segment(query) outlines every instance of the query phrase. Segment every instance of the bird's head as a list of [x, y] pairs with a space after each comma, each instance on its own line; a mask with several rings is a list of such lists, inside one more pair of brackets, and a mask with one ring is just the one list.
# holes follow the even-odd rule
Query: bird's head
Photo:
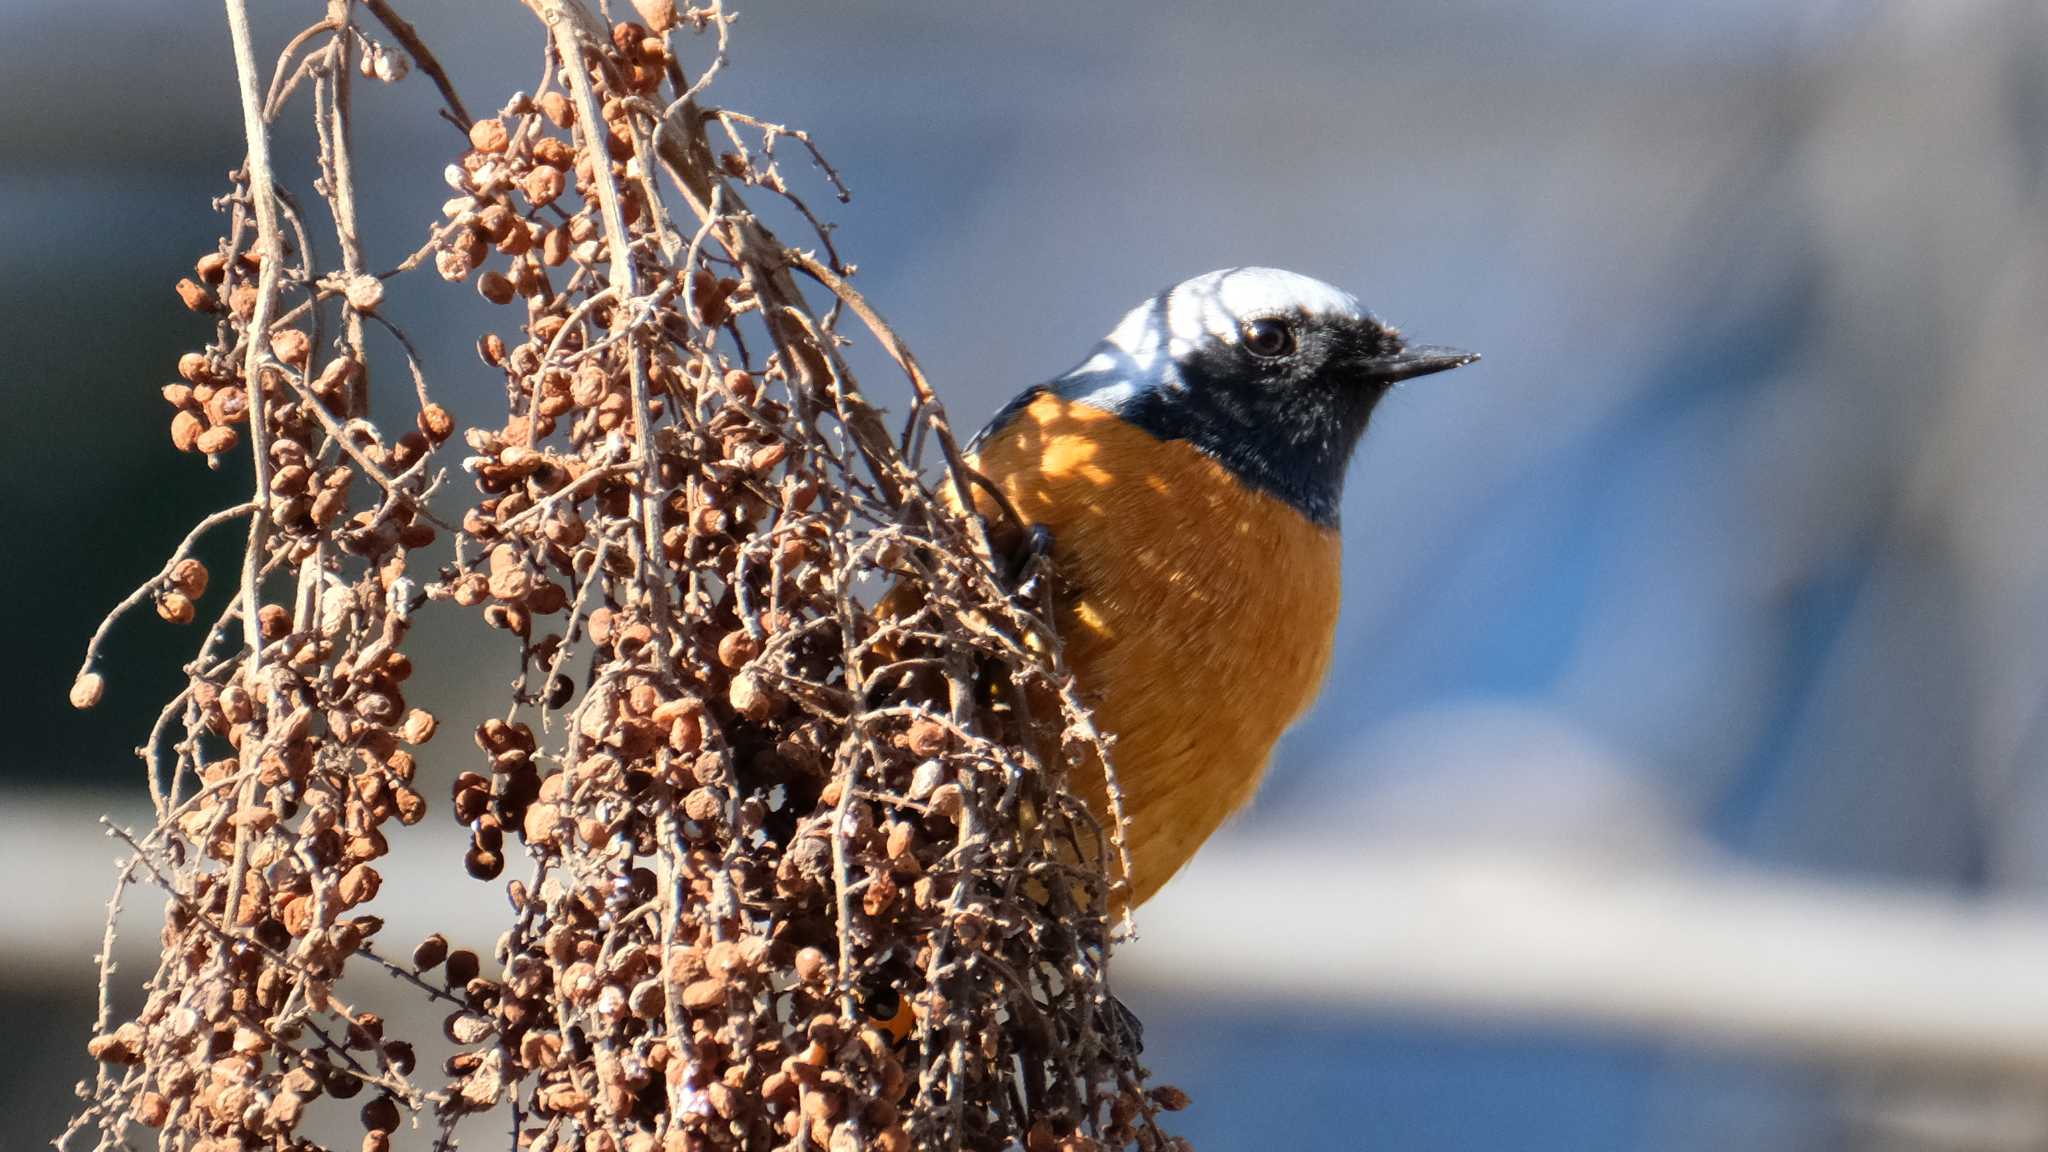
[[1050, 386], [1062, 396], [1105, 409], [1163, 439], [1186, 441], [1214, 458], [1245, 482], [1288, 501], [1316, 522], [1336, 526], [1345, 468], [1376, 403], [1396, 382], [1468, 364], [1478, 356], [1446, 348], [1414, 344], [1364, 310], [1352, 295], [1312, 278], [1277, 269], [1246, 267], [1212, 272], [1180, 283], [1130, 312], [1083, 363]]

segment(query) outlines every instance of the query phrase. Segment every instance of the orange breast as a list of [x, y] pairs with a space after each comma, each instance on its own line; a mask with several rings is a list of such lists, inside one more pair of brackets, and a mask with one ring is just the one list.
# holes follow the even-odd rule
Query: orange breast
[[[1232, 813], [1251, 800], [1275, 741], [1313, 699], [1329, 662], [1339, 602], [1340, 547], [1335, 531], [1317, 526], [1284, 502], [1242, 484], [1216, 462], [1183, 442], [1163, 442], [1101, 410], [1044, 394], [980, 448], [976, 465], [999, 484], [1024, 518], [1051, 529], [1058, 573], [1073, 588], [1060, 607], [1065, 652], [1103, 727], [1117, 736], [1112, 755], [1128, 818], [1134, 904], [1149, 898]], [[1093, 779], [1080, 781], [1099, 817], [1106, 820], [1099, 766]]]

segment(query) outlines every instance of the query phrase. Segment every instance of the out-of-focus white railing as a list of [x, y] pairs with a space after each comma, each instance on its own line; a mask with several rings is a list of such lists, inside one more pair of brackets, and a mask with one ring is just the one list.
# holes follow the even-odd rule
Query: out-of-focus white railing
[[1851, 1062], [1964, 1064], [2048, 1080], [2048, 905], [1725, 868], [1654, 866], [1421, 844], [1393, 847], [1290, 846], [1236, 842], [1203, 856], [1141, 913], [1137, 940], [1118, 953], [1118, 980], [1159, 982], [1190, 994], [1604, 1027]]
[[[1647, 1032], [1696, 1042], [1745, 1046], [1851, 1064], [1975, 1066], [2048, 1082], [2048, 906], [1720, 868], [1680, 867], [1435, 844], [1311, 846], [1233, 839], [1213, 844], [1138, 917], [1138, 938], [1118, 953], [1117, 981], [1179, 994], [1326, 1007], [1337, 1012], [1388, 1010]], [[0, 980], [88, 979], [118, 845], [98, 830], [104, 797], [14, 793], [0, 796], [0, 874], [11, 878], [0, 900]], [[496, 886], [471, 881], [460, 871], [461, 830], [430, 822], [394, 835], [394, 858], [374, 911], [386, 920], [385, 936], [399, 952], [437, 928], [486, 949], [505, 921]], [[139, 962], [153, 949], [159, 902], [142, 889], [131, 899], [120, 957]]]

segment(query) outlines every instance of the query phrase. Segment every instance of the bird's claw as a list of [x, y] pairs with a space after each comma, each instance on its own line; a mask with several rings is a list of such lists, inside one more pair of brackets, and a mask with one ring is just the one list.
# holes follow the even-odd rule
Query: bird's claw
[[1050, 529], [1040, 524], [1032, 524], [1027, 529], [1025, 538], [1010, 558], [1009, 582], [1021, 596], [1028, 598], [1035, 596], [1037, 584], [1049, 568], [1054, 544], [1054, 536]]

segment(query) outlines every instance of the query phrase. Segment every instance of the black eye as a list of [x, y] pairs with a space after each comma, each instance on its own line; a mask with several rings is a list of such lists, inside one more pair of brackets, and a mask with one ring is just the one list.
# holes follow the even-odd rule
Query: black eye
[[1243, 327], [1243, 346], [1255, 356], [1268, 359], [1286, 356], [1294, 350], [1295, 342], [1293, 330], [1286, 322], [1271, 317], [1248, 321]]

